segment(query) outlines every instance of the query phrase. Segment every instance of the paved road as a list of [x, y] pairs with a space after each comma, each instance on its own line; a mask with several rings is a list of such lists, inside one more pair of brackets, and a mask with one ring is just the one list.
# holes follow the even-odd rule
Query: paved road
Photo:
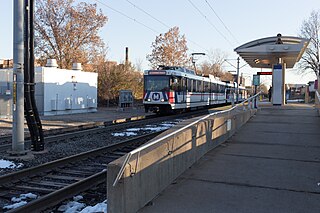
[[181, 212], [185, 213], [204, 212], [259, 212], [316, 212], [320, 212], [320, 117], [316, 117], [316, 112], [310, 105], [292, 104], [285, 107], [265, 107], [228, 141], [221, 146], [209, 152], [179, 178], [147, 206], [142, 209], [139, 213]]

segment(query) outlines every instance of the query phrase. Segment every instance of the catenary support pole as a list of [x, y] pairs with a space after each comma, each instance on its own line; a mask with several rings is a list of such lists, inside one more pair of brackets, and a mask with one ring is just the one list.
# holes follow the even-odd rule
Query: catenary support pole
[[14, 0], [14, 20], [13, 25], [14, 23], [13, 30], [13, 59], [14, 63], [13, 74], [13, 121], [12, 146], [12, 153], [18, 155], [24, 152], [24, 71], [24, 38], [23, 31], [24, 23], [23, 25], [24, 15], [24, 0]]
[[238, 104], [239, 100], [239, 74], [240, 66], [239, 68], [240, 63], [240, 59], [238, 56], [237, 61], [237, 74], [236, 79], [237, 77], [236, 81], [237, 85], [236, 90], [236, 101]]

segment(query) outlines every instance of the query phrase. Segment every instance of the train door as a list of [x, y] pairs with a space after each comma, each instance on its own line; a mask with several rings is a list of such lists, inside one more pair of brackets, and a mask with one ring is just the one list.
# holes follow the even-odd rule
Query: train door
[[182, 76], [181, 83], [181, 92], [180, 92], [182, 97], [181, 98], [181, 102], [184, 103], [186, 102], [187, 88], [187, 79], [183, 77]]
[[204, 100], [204, 83], [201, 79], [199, 82], [198, 80], [199, 85], [199, 89], [201, 96], [201, 97], [200, 101], [203, 102]]
[[182, 78], [180, 77], [175, 77], [175, 76], [171, 78], [170, 84], [170, 88], [173, 92], [174, 102], [176, 104], [182, 103], [184, 99], [183, 100], [182, 83]]

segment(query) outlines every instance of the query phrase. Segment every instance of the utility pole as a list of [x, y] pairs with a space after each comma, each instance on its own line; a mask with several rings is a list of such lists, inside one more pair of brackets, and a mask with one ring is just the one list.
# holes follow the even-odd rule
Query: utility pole
[[205, 55], [205, 53], [193, 53], [191, 54], [192, 56], [192, 64], [194, 65], [195, 73], [196, 71], [196, 60], [194, 56], [197, 55]]
[[[226, 62], [233, 67], [236, 68], [236, 84], [237, 82], [236, 91], [236, 102], [240, 101], [239, 100], [239, 73], [240, 69], [247, 65], [247, 63], [243, 65], [240, 68], [240, 57], [236, 58], [238, 59], [225, 59], [224, 61]], [[237, 60], [237, 66], [234, 66], [232, 63], [228, 62], [228, 60]]]
[[24, 145], [24, 32], [24, 0], [14, 0], [14, 20], [13, 50], [13, 59], [14, 63], [13, 70], [13, 122], [12, 145], [12, 155], [22, 155], [26, 153]]

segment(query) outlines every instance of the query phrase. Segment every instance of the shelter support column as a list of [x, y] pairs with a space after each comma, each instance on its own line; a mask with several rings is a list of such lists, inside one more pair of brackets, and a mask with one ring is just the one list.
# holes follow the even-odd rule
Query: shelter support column
[[273, 68], [272, 83], [272, 104], [275, 105], [280, 105], [280, 106], [285, 104], [285, 71], [286, 65], [285, 63], [281, 63], [281, 59], [279, 59], [279, 63], [277, 64], [273, 64], [272, 70]]

